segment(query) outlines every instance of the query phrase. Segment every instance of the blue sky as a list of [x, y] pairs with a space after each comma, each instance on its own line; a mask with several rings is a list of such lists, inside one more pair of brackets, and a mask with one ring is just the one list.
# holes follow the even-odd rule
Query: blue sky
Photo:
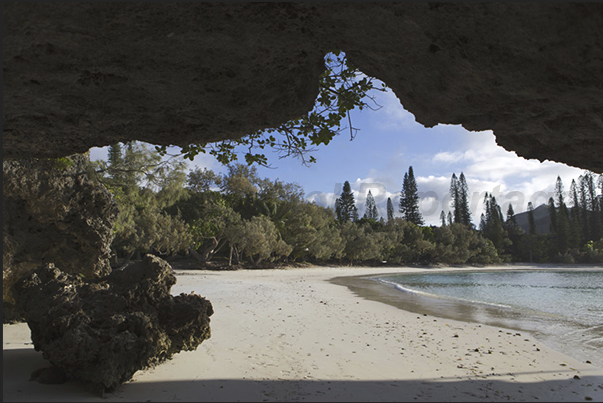
[[[549, 161], [527, 160], [498, 146], [492, 131], [470, 132], [457, 125], [438, 125], [432, 128], [426, 128], [416, 122], [413, 115], [404, 109], [393, 92], [389, 89], [387, 93], [375, 92], [375, 100], [382, 107], [378, 110], [353, 111], [351, 115], [353, 126], [359, 129], [354, 140], [350, 141], [349, 133], [344, 131], [326, 146], [322, 146], [313, 154], [318, 162], [307, 167], [295, 158], [279, 159], [278, 155], [268, 150], [267, 155], [272, 168], [258, 167], [259, 176], [301, 185], [308, 200], [333, 208], [335, 198], [340, 195], [343, 182], [349, 181], [355, 196], [360, 215], [364, 215], [364, 205], [367, 192], [371, 190], [381, 215], [386, 216], [386, 201], [389, 196], [397, 209], [404, 174], [411, 165], [418, 185], [421, 211], [427, 224], [439, 225], [440, 212], [449, 210], [449, 187], [452, 174], [464, 172], [469, 188], [472, 219], [476, 225], [483, 210], [483, 199], [486, 192], [494, 194], [505, 213], [510, 202], [516, 213], [526, 211], [529, 200], [536, 206], [546, 202], [552, 196], [557, 175], [562, 178], [565, 190], [569, 190], [572, 178], [577, 180], [584, 170]], [[189, 167], [206, 167], [216, 172], [226, 173], [226, 169], [210, 155], [198, 155]], [[106, 158], [106, 148], [92, 148], [91, 159]]]

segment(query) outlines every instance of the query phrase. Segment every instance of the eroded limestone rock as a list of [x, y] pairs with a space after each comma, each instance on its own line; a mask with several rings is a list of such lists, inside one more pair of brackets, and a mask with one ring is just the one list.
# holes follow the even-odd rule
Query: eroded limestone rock
[[170, 295], [170, 287], [177, 282], [170, 265], [163, 260], [147, 254], [142, 261], [98, 279], [85, 280], [77, 274], [67, 274], [50, 264], [46, 264], [15, 283], [14, 288], [17, 307], [23, 314], [31, 330], [31, 335], [36, 351], [43, 351], [43, 356], [53, 365], [63, 370], [69, 378], [110, 390], [130, 379], [136, 371], [162, 363], [181, 351], [195, 350], [201, 342], [210, 337], [210, 317], [213, 313], [212, 304], [201, 296], [190, 294]]
[[111, 271], [109, 261], [111, 244], [113, 237], [112, 229], [119, 210], [110, 193], [103, 185], [91, 181], [87, 172], [90, 162], [86, 155], [74, 155], [64, 160], [3, 160], [3, 306], [4, 322], [18, 319], [18, 314], [12, 310], [13, 299], [10, 288], [16, 280], [45, 263], [54, 263], [66, 273], [80, 273], [90, 278], [106, 275]]
[[313, 107], [325, 53], [341, 49], [360, 70], [385, 82], [420, 124], [430, 127], [438, 123], [459, 124], [470, 130], [493, 130], [499, 144], [525, 158], [549, 159], [603, 173], [603, 133], [603, 7], [602, 3], [558, 2], [317, 2], [263, 3], [227, 2], [47, 3], [7, 2], [3, 9], [3, 154], [5, 158], [52, 157], [85, 152], [88, 148], [135, 140], [159, 144], [184, 145], [236, 138], [302, 116]]

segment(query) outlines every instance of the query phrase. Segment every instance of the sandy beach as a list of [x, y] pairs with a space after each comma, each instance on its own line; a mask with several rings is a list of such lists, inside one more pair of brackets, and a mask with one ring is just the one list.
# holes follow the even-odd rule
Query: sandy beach
[[155, 368], [137, 372], [132, 380], [102, 398], [92, 393], [82, 384], [70, 382], [59, 385], [45, 385], [29, 381], [31, 371], [49, 365], [33, 348], [27, 324], [3, 325], [3, 401], [275, 401], [603, 401], [603, 368], [571, 357], [547, 347], [528, 334], [502, 328], [462, 322], [409, 312], [384, 303], [360, 297], [346, 287], [329, 282], [334, 277], [422, 270], [425, 269], [312, 267], [286, 269], [223, 271], [176, 271], [178, 282], [172, 289], [173, 294], [194, 292], [210, 300], [215, 312], [211, 319], [212, 337], [201, 344], [196, 351], [179, 353], [171, 360]]

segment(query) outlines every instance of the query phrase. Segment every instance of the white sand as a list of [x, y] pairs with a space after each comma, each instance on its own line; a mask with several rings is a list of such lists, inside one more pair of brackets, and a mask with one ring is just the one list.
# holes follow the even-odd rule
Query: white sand
[[340, 276], [398, 272], [402, 269], [340, 268], [298, 268], [277, 270], [219, 271], [178, 271], [178, 282], [172, 289], [173, 294], [196, 292], [212, 301], [215, 313], [211, 318], [212, 337], [201, 344], [196, 351], [179, 353], [172, 360], [152, 369], [137, 372], [133, 379], [102, 399], [88, 391], [83, 385], [71, 382], [60, 385], [45, 385], [27, 381], [32, 370], [48, 365], [31, 346], [27, 325], [3, 325], [3, 401], [397, 401], [588, 401], [603, 401], [603, 369], [577, 360], [546, 347], [527, 334], [493, 327], [419, 315], [358, 297], [345, 287], [332, 284], [325, 280]]

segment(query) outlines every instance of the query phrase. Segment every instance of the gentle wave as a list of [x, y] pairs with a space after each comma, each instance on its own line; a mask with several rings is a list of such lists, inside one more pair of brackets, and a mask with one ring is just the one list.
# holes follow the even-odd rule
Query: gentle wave
[[436, 298], [441, 299], [462, 301], [467, 303], [498, 307], [510, 309], [514, 307], [508, 305], [502, 304], [492, 303], [483, 301], [473, 300], [463, 298], [447, 296], [439, 294], [435, 294], [413, 289], [409, 287], [401, 285], [397, 283], [390, 281], [382, 279], [376, 278], [372, 278], [372, 279], [392, 286], [402, 292], [407, 292], [415, 294], [422, 295], [432, 298]]

